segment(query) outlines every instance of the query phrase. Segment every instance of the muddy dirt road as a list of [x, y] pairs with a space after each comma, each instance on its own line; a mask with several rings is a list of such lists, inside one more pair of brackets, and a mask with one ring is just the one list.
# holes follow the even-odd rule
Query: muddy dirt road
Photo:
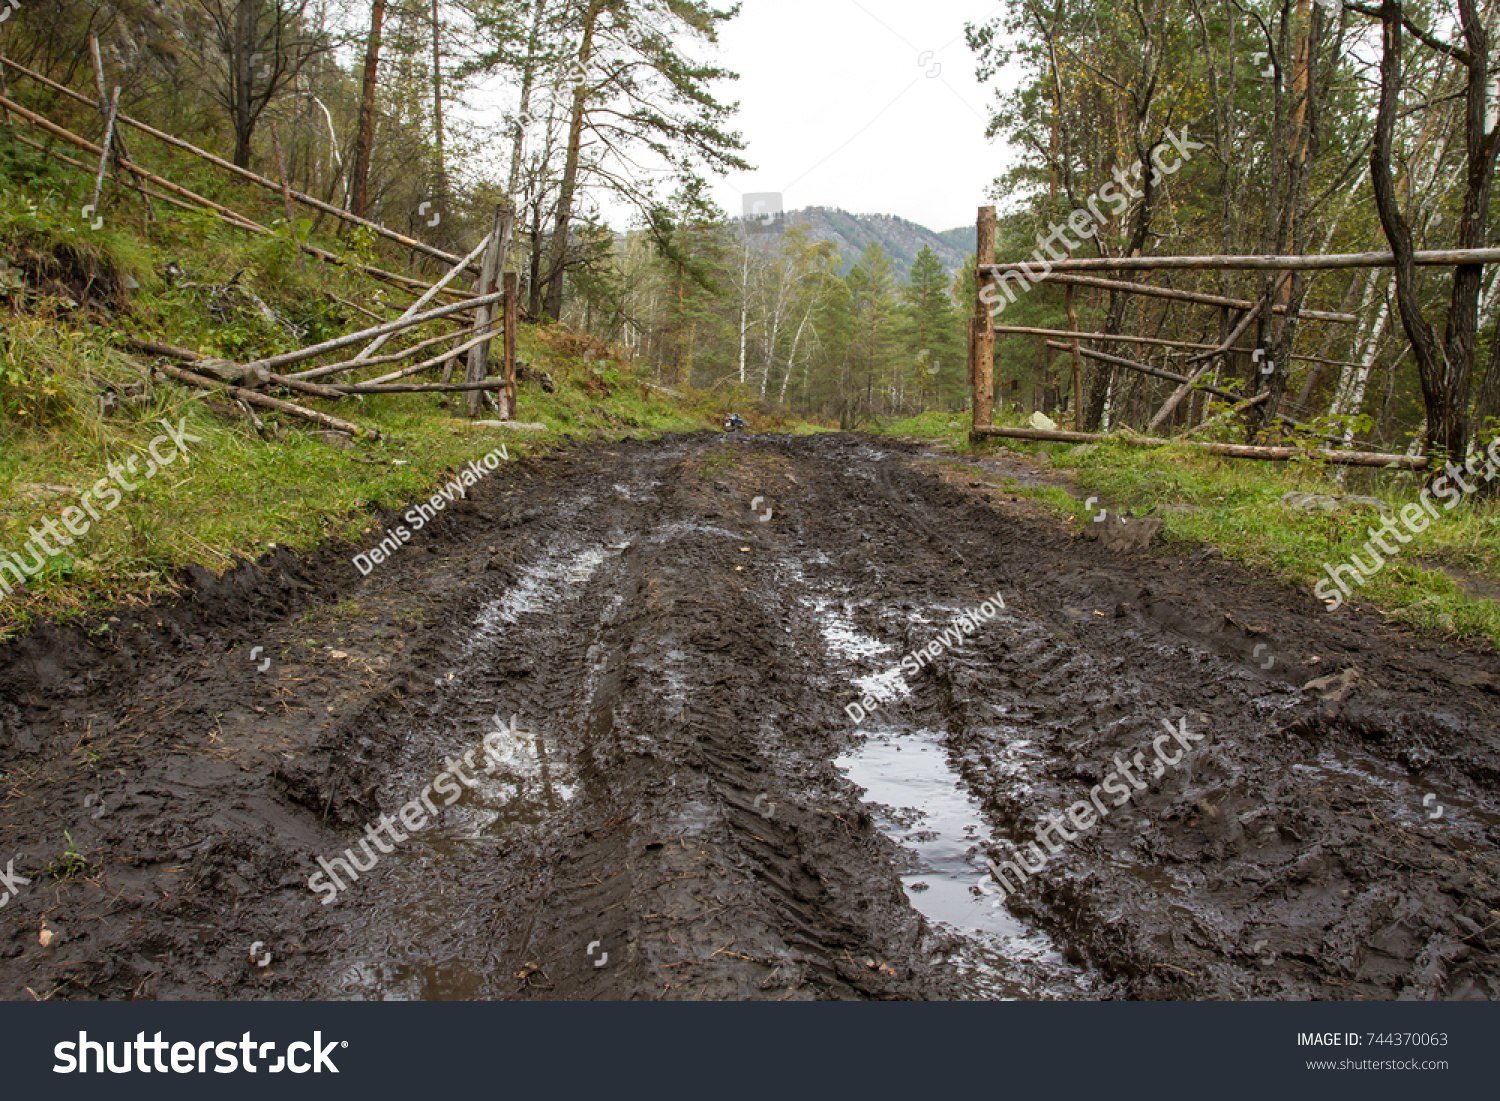
[[[14, 859], [13, 895], [0, 914], [0, 995], [7, 998], [700, 999], [919, 998], [1493, 998], [1500, 994], [1500, 660], [1411, 637], [1370, 616], [1326, 615], [1309, 594], [1264, 586], [1208, 553], [1114, 556], [998, 488], [1003, 476], [1029, 477], [1021, 459], [956, 460], [914, 444], [849, 437], [697, 436], [601, 447], [504, 464], [364, 579], [349, 560], [402, 520], [383, 516], [362, 544], [303, 559], [281, 551], [218, 580], [202, 574], [196, 600], [118, 615], [93, 633], [46, 629], [0, 651], [0, 860]], [[953, 618], [999, 595], [1005, 605], [956, 642]], [[323, 858], [345, 885], [329, 902], [307, 884]], [[885, 698], [857, 727], [844, 708], [875, 689]], [[951, 643], [903, 674], [902, 659], [945, 635]], [[1003, 900], [988, 860], [1018, 889]]]

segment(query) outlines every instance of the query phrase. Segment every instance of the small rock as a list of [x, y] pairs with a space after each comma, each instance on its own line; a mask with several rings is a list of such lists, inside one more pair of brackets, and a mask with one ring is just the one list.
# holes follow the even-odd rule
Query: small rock
[[1040, 412], [1036, 412], [1027, 420], [1027, 426], [1035, 430], [1052, 431], [1057, 431], [1057, 424], [1044, 414]]
[[1302, 691], [1318, 693], [1323, 701], [1333, 703], [1341, 703], [1351, 695], [1358, 686], [1369, 684], [1357, 667], [1351, 666], [1342, 673], [1313, 680], [1303, 687]]
[[1098, 540], [1105, 549], [1115, 553], [1131, 553], [1143, 551], [1149, 547], [1164, 525], [1162, 520], [1133, 517], [1125, 517], [1105, 512], [1102, 519], [1093, 520], [1084, 533], [1091, 539]]
[[314, 433], [326, 443], [338, 449], [346, 450], [354, 448], [353, 440], [346, 434], [334, 431], [321, 430]]
[[477, 427], [523, 432], [545, 432], [549, 430], [547, 425], [540, 423], [533, 423], [509, 421], [494, 421], [476, 421], [472, 423]]

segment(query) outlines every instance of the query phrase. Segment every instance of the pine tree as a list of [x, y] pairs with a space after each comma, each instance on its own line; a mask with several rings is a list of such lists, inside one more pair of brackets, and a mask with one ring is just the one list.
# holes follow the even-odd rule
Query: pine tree
[[937, 254], [928, 246], [924, 246], [913, 263], [909, 284], [900, 288], [902, 304], [902, 336], [906, 362], [907, 389], [915, 392], [917, 405], [925, 407], [927, 396], [935, 397], [967, 381], [959, 316], [948, 291], [948, 276]]

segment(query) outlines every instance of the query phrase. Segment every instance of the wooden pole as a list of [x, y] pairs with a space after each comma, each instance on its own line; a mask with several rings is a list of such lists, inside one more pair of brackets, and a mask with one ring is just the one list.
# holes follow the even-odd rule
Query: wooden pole
[[[511, 209], [505, 205], [498, 205], [495, 211], [488, 249], [485, 254], [479, 283], [476, 287], [475, 296], [480, 297], [491, 293], [498, 282], [503, 264], [502, 247], [507, 236], [506, 225], [513, 217]], [[483, 381], [488, 375], [490, 342], [485, 340], [469, 351], [465, 381], [471, 383]], [[474, 324], [476, 334], [489, 328], [495, 314], [494, 307], [482, 307], [476, 312]], [[468, 415], [477, 419], [483, 408], [483, 394], [477, 390], [471, 393], [466, 403]]]
[[1074, 300], [1075, 288], [1070, 285], [1065, 288], [1065, 303], [1071, 332], [1074, 334], [1070, 344], [1072, 364], [1073, 422], [1075, 430], [1083, 430], [1083, 397], [1080, 346], [1078, 336], [1078, 320]]
[[519, 317], [518, 273], [507, 271], [503, 275], [504, 297], [503, 301], [504, 321], [504, 342], [503, 346], [504, 368], [508, 396], [506, 414], [502, 419], [515, 419], [518, 409], [516, 377], [517, 361], [517, 344]]
[[993, 420], [993, 377], [995, 340], [988, 305], [985, 301], [983, 292], [990, 279], [987, 268], [994, 263], [996, 231], [996, 209], [992, 205], [979, 208], [977, 225], [976, 282], [973, 388], [973, 412], [972, 423], [975, 428], [989, 426]]
[[100, 149], [100, 159], [88, 212], [92, 216], [97, 217], [104, 179], [108, 168], [114, 135], [115, 122], [118, 111], [118, 103], [121, 90], [117, 85], [105, 113], [105, 123], [103, 140]]
[[[107, 113], [109, 106], [106, 77], [97, 33], [90, 31], [90, 51], [94, 70], [98, 100], [98, 108], [102, 114]], [[130, 159], [125, 135], [117, 131], [114, 136], [114, 152], [117, 176], [119, 161]], [[140, 178], [132, 175], [128, 177], [133, 181], [145, 205], [148, 222], [154, 222], [155, 216], [150, 196]], [[3, 88], [3, 80], [0, 80], [0, 94], [9, 95]]]
[[1104, 435], [1090, 433], [990, 426], [973, 430], [974, 437], [995, 437], [1054, 442], [1087, 443], [1116, 443], [1144, 447], [1160, 447], [1176, 443], [1219, 456], [1270, 461], [1287, 461], [1314, 456], [1336, 465], [1375, 467], [1392, 467], [1415, 470], [1425, 469], [1430, 461], [1426, 456], [1419, 457], [1321, 449], [1309, 452], [1300, 448], [1177, 441], [1142, 436]]
[[[350, 223], [360, 225], [393, 242], [451, 264], [457, 261], [458, 257], [355, 215], [293, 189], [291, 195], [297, 202]], [[180, 149], [273, 192], [281, 190], [278, 184], [247, 169], [241, 168], [189, 143], [125, 115], [121, 115], [119, 121], [170, 145]], [[58, 92], [86, 105], [91, 102], [86, 97], [0, 54], [0, 65], [5, 65]]]
[[[1143, 296], [1214, 306], [1223, 306], [1233, 309], [1247, 310], [1253, 307], [1254, 302], [1198, 292], [1183, 291], [1170, 288], [1078, 275], [1061, 275], [1054, 272], [1042, 278], [1044, 282], [1120, 291]], [[1303, 309], [1299, 313], [1299, 319], [1330, 321], [1356, 325], [1359, 319], [1353, 315], [1335, 312]], [[1287, 308], [1278, 304], [1272, 308], [1274, 313], [1285, 313]]]

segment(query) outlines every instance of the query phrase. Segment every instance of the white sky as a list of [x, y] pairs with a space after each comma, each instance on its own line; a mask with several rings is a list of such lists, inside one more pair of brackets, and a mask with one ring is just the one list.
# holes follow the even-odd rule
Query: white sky
[[1000, 140], [986, 141], [987, 104], [995, 93], [976, 82], [974, 56], [964, 38], [964, 23], [984, 21], [1001, 10], [995, 0], [745, 0], [741, 14], [722, 29], [719, 63], [741, 77], [720, 87], [720, 99], [741, 103], [734, 127], [747, 139], [746, 159], [758, 170], [714, 181], [714, 197], [732, 216], [743, 213], [743, 193], [781, 193], [787, 211], [815, 205], [837, 207], [856, 213], [893, 214], [938, 231], [973, 224], [990, 183], [1008, 167], [1013, 154]]

